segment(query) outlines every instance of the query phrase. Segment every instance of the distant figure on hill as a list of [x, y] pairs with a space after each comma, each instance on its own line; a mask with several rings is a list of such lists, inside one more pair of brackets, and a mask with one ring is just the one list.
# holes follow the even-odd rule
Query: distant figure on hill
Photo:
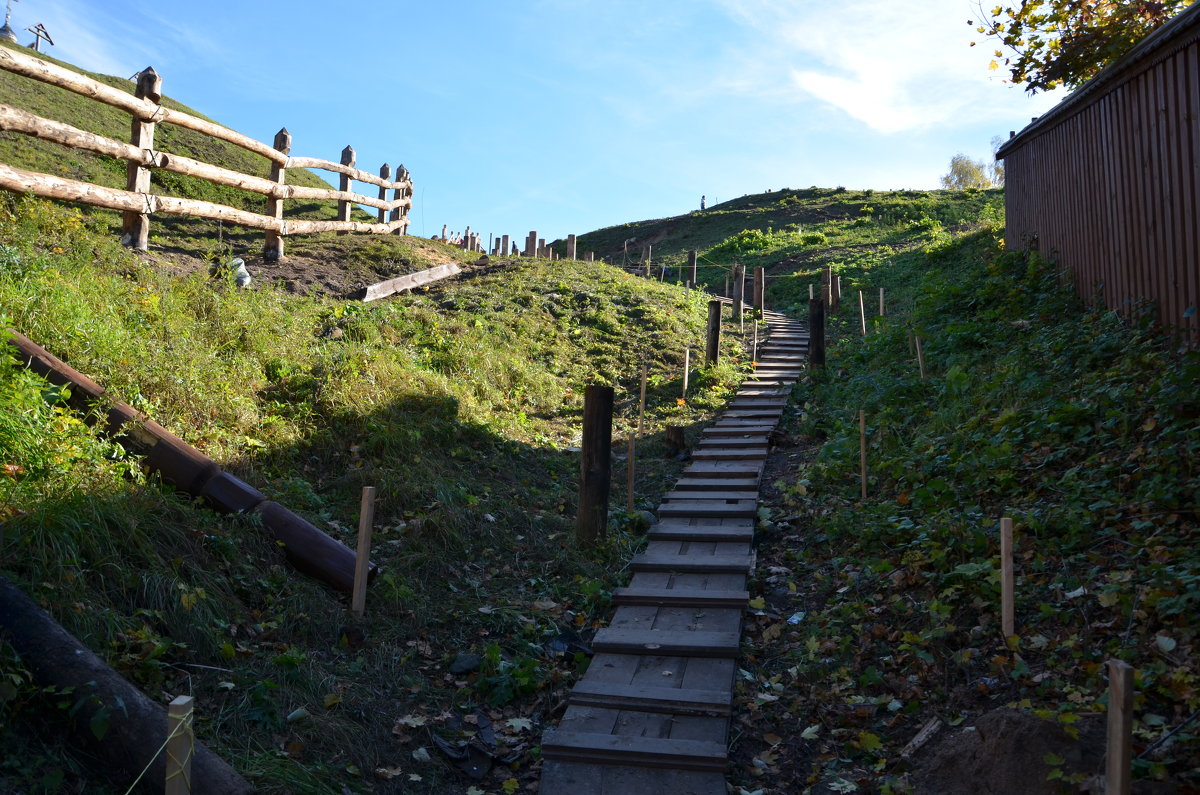
[[706, 209], [706, 196], [702, 195], [700, 203], [700, 210], [702, 211]]

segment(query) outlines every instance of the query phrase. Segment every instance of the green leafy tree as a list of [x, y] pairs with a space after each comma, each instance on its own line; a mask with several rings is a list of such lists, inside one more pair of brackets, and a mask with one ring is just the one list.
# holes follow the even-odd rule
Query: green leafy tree
[[988, 167], [983, 161], [976, 161], [964, 154], [960, 153], [951, 158], [949, 173], [941, 177], [941, 184], [943, 188], [957, 190], [972, 188], [989, 188], [995, 186]]
[[989, 13], [979, 4], [980, 21], [975, 30], [998, 43], [990, 69], [1008, 68], [1014, 84], [1025, 84], [1028, 92], [1035, 93], [1060, 86], [1077, 87], [1126, 52], [1149, 33], [1196, 0], [1165, 0], [1158, 2], [1143, 0], [1023, 0], [1017, 5], [997, 5]]

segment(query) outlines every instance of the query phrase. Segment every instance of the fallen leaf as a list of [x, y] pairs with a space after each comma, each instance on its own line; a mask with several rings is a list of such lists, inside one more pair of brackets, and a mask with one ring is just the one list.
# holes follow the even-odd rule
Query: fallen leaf
[[815, 724], [808, 727], [801, 733], [801, 738], [810, 740], [814, 739], [820, 734], [821, 724]]
[[764, 734], [762, 739], [770, 745], [775, 746], [782, 742], [782, 738], [778, 735], [772, 733], [768, 734]]
[[329, 693], [324, 696], [324, 705], [327, 709], [339, 704], [342, 700], [340, 695], [336, 693]]
[[551, 600], [545, 599], [547, 600], [537, 600], [532, 603], [532, 607], [535, 609], [545, 611], [551, 610], [558, 607], [557, 603]]
[[374, 772], [377, 777], [386, 780], [390, 780], [402, 775], [403, 772], [401, 768], [397, 767], [377, 767]]
[[412, 754], [413, 759], [419, 762], [429, 762], [431, 758], [429, 753], [425, 747], [420, 747], [413, 751]]
[[506, 721], [506, 725], [511, 729], [515, 731], [528, 731], [533, 729], [532, 721], [528, 718], [512, 718]]

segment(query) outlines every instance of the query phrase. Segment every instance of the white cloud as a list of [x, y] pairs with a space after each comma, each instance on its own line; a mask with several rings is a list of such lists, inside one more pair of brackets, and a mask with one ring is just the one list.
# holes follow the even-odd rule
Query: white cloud
[[918, 5], [902, 5], [882, 0], [844, 0], [836, 3], [766, 0], [716, 0], [732, 18], [755, 33], [755, 48], [742, 53], [742, 62], [761, 91], [788, 91], [794, 100], [814, 99], [836, 108], [875, 131], [887, 134], [928, 128], [968, 116], [978, 122], [1008, 117], [1031, 108], [1035, 114], [1057, 102], [1058, 95], [1042, 95], [1032, 100], [1018, 88], [1002, 83], [1003, 71], [989, 71], [990, 49], [985, 41], [972, 49], [973, 31], [966, 23], [975, 13], [969, 0], [928, 0]]

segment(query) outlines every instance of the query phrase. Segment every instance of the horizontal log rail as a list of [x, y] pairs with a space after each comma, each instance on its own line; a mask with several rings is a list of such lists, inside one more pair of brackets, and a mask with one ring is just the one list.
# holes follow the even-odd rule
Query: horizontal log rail
[[[74, 201], [121, 211], [125, 214], [123, 243], [144, 251], [148, 245], [149, 215], [156, 212], [215, 219], [267, 231], [263, 255], [270, 261], [283, 257], [283, 236], [324, 232], [407, 233], [414, 189], [406, 168], [398, 167], [395, 181], [385, 163], [378, 176], [354, 167], [354, 151], [347, 146], [340, 163], [318, 158], [289, 156], [290, 135], [282, 129], [271, 146], [210, 121], [161, 105], [161, 78], [150, 68], [139, 74], [135, 95], [44, 60], [9, 48], [0, 48], [0, 69], [58, 87], [129, 113], [134, 119], [133, 143], [123, 143], [6, 105], [0, 105], [0, 128], [81, 150], [128, 161], [128, 190], [119, 190], [28, 171], [0, 164], [0, 187], [54, 199]], [[153, 148], [154, 126], [168, 122], [229, 143], [268, 159], [272, 165], [270, 178], [252, 176]], [[150, 194], [150, 172], [157, 168], [266, 196], [267, 214], [262, 215], [210, 202]], [[282, 201], [286, 199], [309, 199], [338, 201], [338, 221], [283, 220]], [[290, 168], [316, 168], [340, 174], [340, 189], [285, 185], [285, 171]], [[350, 207], [356, 204], [378, 209], [378, 223], [350, 221]], [[379, 197], [372, 197], [349, 190], [351, 180], [379, 186]], [[394, 191], [392, 200], [385, 198], [388, 190]]]
[[15, 192], [31, 193], [40, 197], [83, 203], [114, 210], [150, 214], [157, 212], [178, 215], [188, 215], [222, 221], [257, 229], [272, 231], [284, 236], [334, 231], [346, 231], [385, 234], [407, 226], [408, 218], [381, 224], [352, 221], [322, 221], [298, 219], [279, 219], [210, 202], [120, 190], [71, 179], [22, 170], [0, 163], [0, 188]]

